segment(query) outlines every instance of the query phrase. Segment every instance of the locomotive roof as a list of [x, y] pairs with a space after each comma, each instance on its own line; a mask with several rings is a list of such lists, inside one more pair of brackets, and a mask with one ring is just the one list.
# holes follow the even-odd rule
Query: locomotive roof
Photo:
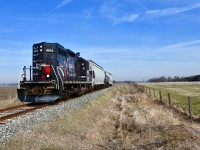
[[63, 48], [62, 49], [67, 51], [73, 54], [74, 56], [76, 53], [69, 49], [66, 49], [65, 47], [58, 43], [51, 43], [43, 42], [39, 42], [41, 43], [36, 43], [33, 45], [37, 45], [41, 44], [44, 45], [42, 44], [47, 45], [49, 45], [47, 44], [53, 45], [53, 44], [58, 46], [59, 47]]

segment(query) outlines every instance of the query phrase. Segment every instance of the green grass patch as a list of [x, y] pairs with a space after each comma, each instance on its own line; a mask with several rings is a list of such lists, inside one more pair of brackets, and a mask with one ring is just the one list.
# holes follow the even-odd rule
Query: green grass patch
[[[169, 82], [165, 83], [146, 83], [140, 84], [146, 87], [150, 87], [151, 89], [150, 91], [151, 95], [154, 95], [153, 88], [155, 91], [155, 97], [156, 99], [160, 99], [159, 91], [161, 91], [162, 92], [163, 102], [167, 104], [169, 103], [168, 97], [168, 93], [170, 93], [172, 102], [172, 105], [176, 107], [177, 108], [179, 108], [186, 113], [188, 113], [189, 107], [188, 100], [188, 96], [190, 96], [192, 100], [192, 104], [193, 114], [197, 116], [200, 116], [200, 82], [174, 82], [170, 83]], [[148, 93], [149, 93], [149, 89], [147, 88]]]

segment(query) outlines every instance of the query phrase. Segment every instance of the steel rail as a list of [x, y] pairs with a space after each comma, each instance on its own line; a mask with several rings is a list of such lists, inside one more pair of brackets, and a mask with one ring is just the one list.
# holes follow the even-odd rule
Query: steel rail
[[30, 105], [28, 104], [22, 104], [24, 105], [20, 105], [7, 108], [1, 109], [0, 108], [0, 113], [3, 112], [17, 109], [23, 107]]
[[[20, 116], [33, 111], [39, 109], [49, 106], [48, 104], [45, 104], [41, 105], [28, 109], [18, 112], [11, 114], [5, 115], [7, 116], [0, 117], [0, 122], [2, 122], [12, 118]], [[16, 110], [14, 108], [11, 110]], [[19, 108], [21, 108], [20, 106]], [[17, 108], [16, 109], [17, 111]]]

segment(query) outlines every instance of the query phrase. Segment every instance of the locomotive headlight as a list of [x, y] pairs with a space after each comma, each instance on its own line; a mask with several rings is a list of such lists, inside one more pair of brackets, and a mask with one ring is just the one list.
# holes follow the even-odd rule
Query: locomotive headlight
[[46, 77], [49, 78], [50, 76], [51, 75], [47, 74]]
[[42, 50], [44, 49], [40, 49], [40, 52], [44, 51]]
[[40, 48], [43, 48], [42, 44], [41, 46], [40, 44]]
[[22, 74], [22, 78], [25, 78], [25, 74]]
[[26, 77], [25, 74], [22, 74], [22, 77], [23, 81], [26, 81]]

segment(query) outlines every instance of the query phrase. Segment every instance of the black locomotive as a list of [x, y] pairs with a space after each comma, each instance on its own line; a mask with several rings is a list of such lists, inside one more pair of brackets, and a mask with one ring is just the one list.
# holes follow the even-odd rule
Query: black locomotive
[[84, 92], [90, 90], [111, 86], [113, 82], [111, 74], [107, 72], [100, 66], [92, 61], [88, 61], [81, 57], [80, 58], [80, 53], [74, 53], [72, 50], [64, 48], [64, 47], [57, 43], [49, 43], [44, 42], [38, 43], [33, 45], [32, 66], [23, 68], [22, 78], [19, 83], [18, 92], [18, 98], [23, 102], [41, 103], [46, 102], [53, 102], [60, 98], [67, 98], [73, 94], [79, 94]]

